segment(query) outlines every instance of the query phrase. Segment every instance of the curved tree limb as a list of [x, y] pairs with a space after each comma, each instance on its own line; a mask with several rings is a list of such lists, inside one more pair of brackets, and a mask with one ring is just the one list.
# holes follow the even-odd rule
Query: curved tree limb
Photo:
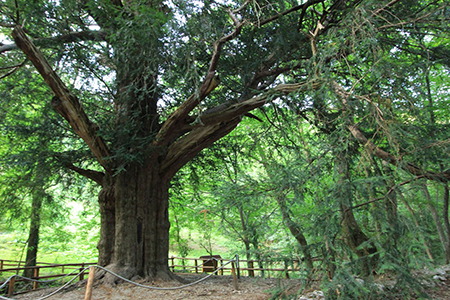
[[203, 126], [192, 130], [189, 134], [172, 144], [169, 148], [166, 156], [161, 165], [162, 174], [170, 178], [183, 166], [189, 161], [196, 156], [199, 152], [212, 144], [216, 141], [230, 133], [241, 121], [241, 117], [240, 116], [226, 122], [219, 123], [208, 126]]
[[224, 36], [214, 43], [214, 49], [206, 76], [203, 82], [195, 93], [190, 96], [187, 100], [183, 102], [177, 110], [172, 113], [163, 125], [157, 135], [154, 145], [165, 146], [171, 143], [181, 132], [181, 128], [185, 123], [185, 121], [191, 111], [204, 99], [219, 85], [220, 81], [216, 73], [217, 68], [223, 45], [227, 42], [237, 37], [239, 34], [245, 22], [240, 22], [233, 12], [229, 10], [229, 14], [233, 21], [235, 28], [230, 34]]
[[[66, 34], [58, 36], [47, 38], [41, 38], [33, 40], [33, 43], [37, 46], [48, 45], [48, 44], [52, 45], [53, 44], [74, 42], [79, 41], [88, 41], [86, 40], [95, 41], [103, 41], [106, 37], [106, 33], [102, 31], [82, 31], [78, 32], [73, 32]], [[7, 44], [0, 47], [0, 54], [5, 52], [20, 49], [16, 44]]]
[[270, 100], [275, 98], [280, 94], [287, 94], [299, 91], [304, 91], [320, 87], [320, 82], [305, 82], [293, 84], [280, 84], [268, 93], [228, 106], [225, 105], [221, 110], [198, 117], [198, 121], [179, 129], [184, 130], [188, 133], [177, 141], [169, 146], [167, 154], [162, 163], [162, 173], [173, 174], [203, 149], [229, 133], [241, 122], [243, 115], [254, 109], [262, 106]]
[[74, 171], [81, 175], [94, 181], [100, 185], [101, 187], [103, 184], [103, 179], [105, 175], [104, 173], [98, 171], [90, 170], [79, 168], [74, 165], [71, 163], [64, 162], [63, 165], [69, 169]]
[[301, 92], [318, 89], [322, 83], [319, 80], [310, 82], [306, 81], [298, 83], [288, 84], [280, 84], [266, 93], [238, 103], [231, 103], [228, 105], [223, 105], [219, 111], [215, 107], [204, 114], [198, 117], [198, 122], [188, 125], [196, 127], [215, 124], [229, 120], [237, 116], [241, 116], [254, 109], [261, 107], [273, 98], [275, 98], [279, 95], [286, 95], [295, 92]]
[[[401, 168], [411, 174], [417, 176], [423, 177], [432, 180], [442, 182], [450, 182], [450, 171], [439, 172], [426, 171], [415, 165], [411, 163], [403, 161], [402, 157], [397, 157], [383, 150], [374, 144], [373, 142], [366, 138], [362, 131], [354, 124], [350, 124], [346, 127], [351, 133], [355, 139], [371, 153], [377, 157], [387, 162], [392, 165], [397, 166]], [[347, 108], [347, 101], [350, 93], [346, 92], [345, 89], [336, 82], [332, 82], [332, 87], [341, 100], [343, 104], [345, 109]]]
[[106, 171], [111, 172], [111, 167], [105, 159], [110, 156], [109, 150], [102, 138], [97, 135], [98, 126], [90, 121], [81, 106], [76, 96], [73, 95], [59, 77], [53, 70], [46, 59], [40, 51], [31, 41], [26, 35], [24, 31], [20, 26], [16, 26], [12, 33], [14, 39], [16, 44], [24, 53], [33, 64], [56, 96], [52, 100], [53, 107], [66, 119], [77, 134], [84, 140], [99, 162], [104, 167]]
[[403, 161], [402, 157], [397, 157], [383, 150], [367, 139], [361, 131], [356, 125], [347, 125], [347, 127], [352, 134], [356, 140], [374, 155], [391, 164], [399, 167], [413, 175], [423, 177], [432, 180], [442, 182], [450, 182], [450, 172], [440, 172], [440, 173], [429, 171], [424, 170], [417, 166], [411, 163]]

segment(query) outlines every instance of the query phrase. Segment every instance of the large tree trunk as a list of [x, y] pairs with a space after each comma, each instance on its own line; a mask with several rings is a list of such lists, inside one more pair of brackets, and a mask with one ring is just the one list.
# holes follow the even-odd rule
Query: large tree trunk
[[[158, 168], [154, 161], [149, 160], [144, 164], [133, 163], [127, 166], [126, 171], [122, 171], [115, 178], [114, 183], [115, 215], [115, 232], [113, 256], [109, 267], [129, 278], [136, 276], [166, 280], [170, 280], [175, 278], [168, 268], [169, 240], [169, 229], [170, 225], [168, 213], [168, 194], [169, 182], [157, 172]], [[102, 235], [102, 240], [100, 244], [106, 244], [111, 241], [102, 241], [107, 237]], [[105, 209], [106, 213], [105, 219], [110, 219], [109, 211]], [[100, 257], [108, 257], [109, 253], [100, 253]], [[103, 248], [102, 252], [111, 250]]]
[[101, 220], [100, 221], [100, 239], [97, 246], [99, 254], [98, 260], [98, 264], [102, 266], [106, 266], [112, 263], [114, 255], [115, 235], [115, 226], [116, 222], [115, 217], [115, 189], [112, 177], [108, 174], [106, 174], [103, 179], [102, 189], [99, 194], [98, 200]]

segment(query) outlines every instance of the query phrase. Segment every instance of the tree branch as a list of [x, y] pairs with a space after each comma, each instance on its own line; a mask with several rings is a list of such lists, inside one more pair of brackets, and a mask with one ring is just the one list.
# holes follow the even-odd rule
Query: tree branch
[[304, 14], [303, 12], [310, 6], [319, 3], [324, 2], [324, 0], [312, 0], [300, 5], [298, 5], [289, 9], [278, 14], [265, 19], [259, 22], [259, 26], [261, 26], [271, 22], [280, 18], [290, 13], [295, 12], [299, 10], [302, 10], [302, 14]]
[[220, 81], [216, 73], [222, 48], [224, 44], [238, 36], [245, 22], [240, 22], [236, 17], [232, 11], [228, 11], [229, 14], [232, 19], [235, 26], [235, 30], [214, 43], [214, 49], [206, 77], [202, 84], [200, 86], [197, 92], [190, 96], [177, 110], [172, 113], [163, 125], [157, 135], [154, 144], [160, 146], [165, 146], [172, 142], [175, 137], [179, 136], [181, 127], [186, 124], [186, 119], [191, 111], [204, 99], [219, 85]]
[[[95, 41], [104, 41], [106, 38], [106, 33], [102, 31], [82, 31], [78, 32], [73, 32], [66, 34], [54, 37], [46, 38], [41, 38], [33, 40], [33, 43], [38, 46], [41, 46], [51, 44], [66, 43], [80, 41], [88, 41], [86, 40]], [[0, 53], [2, 53], [13, 50], [20, 49], [16, 44], [7, 44], [0, 47]]]
[[8, 76], [13, 74], [14, 73], [27, 62], [26, 61], [25, 59], [23, 62], [17, 65], [9, 67], [4, 68], [0, 68], [1, 69], [12, 69], [10, 70], [6, 73], [0, 76], [0, 80], [7, 77]]
[[272, 99], [272, 95], [274, 99], [278, 94], [288, 94], [293, 92], [304, 91], [311, 89], [316, 89], [322, 84], [318, 82], [305, 82], [294, 84], [280, 84], [269, 92], [263, 95], [257, 96], [245, 101], [228, 106], [224, 104], [223, 109], [197, 117], [197, 122], [180, 128], [180, 131], [190, 132], [189, 133], [168, 147], [167, 155], [162, 163], [162, 173], [171, 176], [180, 168], [202, 150], [230, 132], [240, 123], [243, 115], [254, 109], [262, 106]]
[[26, 35], [24, 31], [20, 26], [16, 26], [12, 33], [14, 39], [16, 44], [25, 54], [30, 60], [44, 79], [55, 95], [52, 100], [53, 107], [66, 119], [77, 134], [84, 140], [99, 162], [104, 167], [107, 172], [112, 170], [105, 158], [110, 156], [109, 151], [102, 138], [97, 135], [98, 126], [88, 119], [78, 100], [69, 90], [58, 76], [53, 70], [48, 62], [40, 51], [31, 41]]
[[241, 117], [237, 117], [227, 122], [224, 122], [207, 126], [198, 127], [193, 130], [187, 135], [170, 145], [166, 156], [161, 165], [161, 173], [168, 178], [171, 178], [180, 168], [197, 155], [200, 151], [209, 146], [232, 131], [241, 121]]
[[[423, 170], [419, 167], [413, 164], [408, 162], [404, 162], [401, 157], [397, 157], [383, 150], [367, 139], [359, 128], [354, 124], [350, 124], [346, 126], [355, 139], [371, 153], [376, 156], [392, 165], [397, 166], [401, 168], [409, 173], [413, 175], [418, 176], [424, 177], [431, 180], [442, 182], [450, 182], [450, 171], [443, 172], [439, 173], [430, 171]], [[347, 100], [350, 94], [345, 91], [337, 82], [333, 82], [332, 87], [338, 96], [339, 96], [346, 110], [347, 107]]]
[[197, 127], [207, 125], [211, 125], [226, 121], [245, 114], [254, 109], [261, 107], [274, 97], [278, 95], [286, 95], [293, 92], [302, 92], [319, 88], [322, 83], [318, 81], [309, 82], [305, 81], [305, 82], [289, 84], [280, 84], [266, 93], [238, 103], [223, 104], [215, 108], [209, 110], [197, 118], [199, 120], [193, 124], [188, 125], [190, 126]]
[[105, 175], [104, 173], [98, 171], [82, 169], [75, 166], [71, 163], [65, 162], [63, 162], [63, 165], [71, 170], [72, 170], [83, 176], [92, 180], [99, 184], [101, 187], [103, 184], [103, 179]]

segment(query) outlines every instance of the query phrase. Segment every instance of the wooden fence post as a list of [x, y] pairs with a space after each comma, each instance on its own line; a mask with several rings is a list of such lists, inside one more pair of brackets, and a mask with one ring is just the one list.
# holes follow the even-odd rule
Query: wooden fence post
[[239, 257], [236, 253], [235, 259], [236, 258], [237, 275], [237, 278], [240, 279], [240, 264]]
[[174, 258], [172, 255], [171, 260], [172, 264], [171, 269], [172, 267], [172, 272], [174, 272]]
[[4, 261], [2, 260], [0, 260], [0, 270], [2, 270], [4, 265]]
[[[34, 272], [34, 278], [32, 279], [38, 280], [39, 276], [39, 267], [35, 267]], [[36, 290], [38, 287], [38, 283], [39, 282], [35, 281], [33, 283], [33, 290]]]
[[198, 266], [197, 259], [194, 260], [195, 264], [195, 273], [198, 274]]
[[79, 281], [85, 280], [84, 279], [84, 270], [85, 266], [84, 263], [82, 263], [80, 271], [81, 271], [79, 275]]
[[8, 295], [6, 296], [11, 297], [14, 293], [15, 277], [15, 276], [11, 278], [9, 282], [8, 289]]
[[249, 268], [248, 273], [250, 277], [254, 277], [254, 272], [253, 267], [254, 269], [253, 260], [250, 260], [249, 263]]
[[235, 263], [234, 261], [230, 264], [232, 264], [232, 268], [231, 270], [233, 278], [233, 285], [235, 290], [238, 290], [237, 278], [236, 273], [235, 267]]
[[224, 271], [222, 267], [223, 267], [223, 259], [218, 260], [220, 261], [220, 269], [221, 267], [220, 271], [220, 275], [223, 275], [224, 273]]
[[91, 266], [89, 269], [89, 273], [88, 280], [86, 288], [85, 297], [84, 299], [87, 300], [91, 300], [92, 293], [92, 289], [95, 275], [95, 266]]

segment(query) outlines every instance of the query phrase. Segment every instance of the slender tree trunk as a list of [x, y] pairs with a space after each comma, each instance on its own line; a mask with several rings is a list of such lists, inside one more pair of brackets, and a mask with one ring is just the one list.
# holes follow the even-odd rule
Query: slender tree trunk
[[307, 241], [303, 233], [301, 227], [297, 223], [293, 221], [290, 215], [289, 210], [287, 207], [285, 197], [282, 195], [278, 195], [277, 200], [282, 216], [283, 221], [288, 228], [291, 233], [295, 238], [299, 244], [302, 252], [303, 252], [305, 262], [307, 267], [310, 271], [314, 268], [312, 258], [309, 250]]
[[449, 240], [444, 231], [444, 229], [438, 212], [436, 207], [431, 198], [428, 188], [426, 184], [423, 185], [423, 190], [425, 195], [430, 212], [435, 223], [436, 229], [444, 251], [446, 262], [450, 261], [450, 250], [448, 240]]
[[[449, 210], [449, 197], [450, 191], [448, 182], [444, 184], [443, 199], [443, 212], [442, 210], [444, 224], [446, 232], [447, 238], [447, 249], [450, 249], [450, 231]], [[442, 164], [441, 164], [440, 168], [442, 173], [444, 170], [444, 168]], [[449, 262], [447, 259], [446, 263], [448, 264]]]
[[[394, 241], [397, 241], [400, 233], [399, 228], [398, 216], [397, 211], [398, 206], [397, 199], [397, 192], [394, 190], [390, 191], [395, 185], [394, 181], [390, 178], [391, 179], [383, 180], [386, 186], [386, 192], [391, 191], [386, 198], [385, 202], [384, 200], [386, 210], [386, 214], [388, 222], [392, 230], [392, 237]], [[384, 163], [384, 169], [386, 174], [392, 173], [392, 172], [387, 164], [388, 163]]]
[[[349, 167], [345, 156], [337, 154], [336, 159], [337, 183], [340, 190], [338, 192], [340, 204], [339, 207], [340, 207], [339, 211], [342, 219], [342, 230], [343, 238], [348, 247], [358, 256], [361, 262], [361, 268], [364, 275], [369, 275], [374, 272], [379, 257], [373, 254], [377, 253], [377, 248], [370, 242], [368, 237], [362, 230], [357, 222], [352, 210], [351, 205], [353, 196], [353, 192], [350, 185]], [[363, 243], [367, 245], [362, 248], [360, 247]]]
[[[416, 215], [414, 211], [405, 198], [402, 193], [398, 193], [399, 198], [406, 207], [410, 213], [412, 219], [414, 223], [417, 228], [420, 228], [420, 225]], [[434, 258], [432, 254], [431, 249], [427, 242], [425, 237], [423, 235], [419, 229], [418, 233], [428, 257], [433, 262]]]
[[[33, 193], [31, 212], [30, 221], [30, 226], [29, 237], [27, 242], [27, 246], [26, 259], [25, 267], [29, 267], [36, 266], [38, 249], [39, 240], [40, 220], [40, 216], [42, 203], [42, 199], [43, 193], [36, 192], [38, 193]], [[26, 277], [30, 278], [34, 276], [34, 269], [26, 269], [23, 274]]]
[[[443, 203], [444, 201], [443, 211], [443, 215], [444, 223], [446, 231], [447, 237], [448, 237], [447, 242], [447, 249], [450, 249], [450, 226], [448, 212], [449, 214], [449, 196], [450, 192], [448, 183], [446, 183], [444, 187], [444, 196]], [[447, 265], [449, 262], [449, 261], [447, 258], [446, 261]]]
[[[369, 197], [369, 201], [371, 201], [370, 209], [370, 212], [374, 221], [374, 226], [378, 237], [380, 237], [383, 233], [382, 227], [380, 223], [381, 217], [380, 213], [378, 212], [381, 210], [380, 205], [377, 201], [373, 202], [372, 201], [372, 200], [376, 198], [376, 191], [377, 193], [376, 187], [373, 183], [372, 181], [366, 184], [367, 188], [367, 192]], [[371, 162], [374, 169], [376, 174], [377, 172], [379, 176], [381, 172], [378, 169], [376, 164], [377, 163], [372, 160]], [[366, 168], [365, 171], [366, 178], [372, 178], [370, 177], [374, 174], [370, 172], [368, 168]]]
[[[249, 268], [251, 268], [251, 262], [250, 264], [251, 256], [251, 252], [249, 234], [246, 220], [242, 206], [239, 206], [239, 212], [240, 218], [243, 234], [243, 238], [242, 240], [244, 244], [246, 252], [247, 266]], [[251, 273], [254, 273], [252, 269]]]
[[325, 246], [326, 253], [325, 254], [324, 261], [327, 267], [327, 274], [329, 279], [333, 279], [336, 270], [335, 251], [332, 246], [327, 236], [324, 236]]

